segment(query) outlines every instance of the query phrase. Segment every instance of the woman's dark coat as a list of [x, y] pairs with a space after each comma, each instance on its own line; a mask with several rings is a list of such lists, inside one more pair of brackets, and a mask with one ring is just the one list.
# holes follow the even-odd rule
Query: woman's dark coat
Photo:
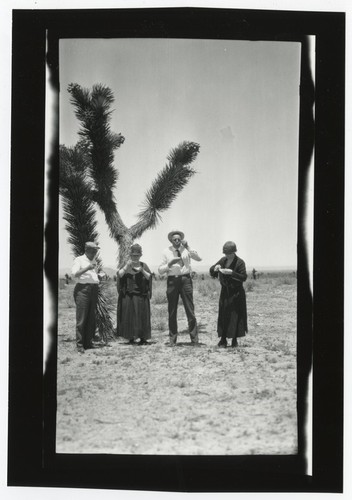
[[[243, 287], [243, 283], [247, 278], [245, 262], [236, 255], [230, 266], [226, 266], [227, 257], [223, 257], [215, 264], [209, 270], [211, 276], [215, 278], [218, 276], [221, 284], [221, 292], [219, 302], [218, 325], [217, 331], [219, 337], [235, 338], [244, 336], [248, 331], [246, 298], [245, 291]], [[215, 266], [219, 264], [223, 268], [232, 269], [232, 275], [225, 275], [219, 272], [214, 271]]]
[[[148, 279], [145, 278], [142, 272], [131, 274], [127, 272], [122, 278], [118, 278], [117, 286], [118, 292], [117, 323], [117, 330], [119, 335], [129, 340], [140, 338], [146, 340], [151, 339], [150, 299], [152, 295], [152, 276]], [[140, 262], [140, 264], [151, 276], [151, 272], [147, 264]]]

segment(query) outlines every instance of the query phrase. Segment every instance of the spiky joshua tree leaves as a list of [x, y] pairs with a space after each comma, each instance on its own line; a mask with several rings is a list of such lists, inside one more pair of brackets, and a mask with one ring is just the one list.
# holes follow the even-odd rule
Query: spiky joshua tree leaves
[[[81, 139], [74, 149], [61, 148], [61, 163], [65, 163], [63, 178], [60, 182], [64, 189], [67, 177], [71, 177], [75, 179], [76, 186], [80, 208], [70, 211], [75, 203], [72, 198], [65, 214], [70, 221], [77, 216], [82, 220], [82, 215], [78, 212], [85, 211], [88, 219], [96, 204], [104, 214], [111, 236], [119, 246], [119, 265], [123, 265], [128, 258], [130, 245], [147, 230], [155, 228], [161, 218], [162, 212], [168, 209], [181, 190], [185, 187], [196, 171], [191, 167], [199, 152], [199, 144], [192, 142], [185, 141], [170, 151], [166, 164], [147, 191], [135, 224], [129, 227], [125, 225], [118, 211], [114, 191], [118, 177], [118, 171], [114, 165], [114, 153], [123, 143], [125, 139], [121, 134], [115, 134], [110, 130], [111, 106], [114, 101], [114, 96], [109, 88], [100, 84], [94, 85], [91, 90], [83, 88], [77, 84], [70, 84], [68, 88], [76, 116], [80, 123], [79, 135]], [[71, 233], [69, 240], [72, 244], [86, 235]], [[67, 155], [71, 155], [68, 162]]]
[[[91, 182], [87, 178], [85, 166], [89, 160], [86, 149], [82, 143], [78, 143], [75, 147], [71, 148], [60, 146], [60, 180], [59, 191], [62, 199], [63, 209], [63, 217], [66, 222], [65, 227], [69, 235], [68, 240], [73, 250], [74, 255], [78, 256], [83, 254], [85, 250], [85, 242], [97, 240], [98, 235], [96, 228], [97, 224], [96, 219], [96, 211], [90, 194], [92, 189]], [[113, 337], [113, 324], [111, 318], [111, 307], [106, 300], [103, 288], [107, 285], [103, 283], [99, 288], [97, 310], [97, 324], [100, 335], [106, 343], [108, 339]], [[97, 260], [99, 272], [102, 268], [102, 264], [98, 253], [96, 260]]]

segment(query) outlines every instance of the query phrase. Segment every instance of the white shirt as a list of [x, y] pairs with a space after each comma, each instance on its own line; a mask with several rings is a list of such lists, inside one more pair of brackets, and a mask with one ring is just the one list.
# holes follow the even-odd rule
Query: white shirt
[[[187, 274], [192, 272], [191, 265], [191, 259], [198, 261], [202, 260], [196, 251], [189, 248], [187, 249], [182, 245], [177, 249], [172, 245], [163, 251], [162, 262], [158, 269], [160, 275], [166, 273], [170, 276], [175, 276]], [[177, 250], [179, 250], [183, 261], [183, 265], [178, 263], [174, 264], [169, 268], [167, 263], [172, 259], [178, 257]]]
[[78, 277], [75, 276], [76, 273], [91, 264], [96, 264], [96, 259], [90, 260], [84, 253], [84, 255], [76, 257], [73, 264], [71, 272], [77, 281], [77, 283], [90, 283], [94, 284], [94, 283], [98, 284], [99, 280], [98, 275], [96, 269], [91, 269], [82, 274]]

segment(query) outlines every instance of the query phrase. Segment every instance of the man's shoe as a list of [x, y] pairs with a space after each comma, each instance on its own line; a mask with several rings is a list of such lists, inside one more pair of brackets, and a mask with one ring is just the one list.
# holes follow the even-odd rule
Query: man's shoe
[[78, 347], [77, 350], [77, 352], [81, 354], [85, 354], [85, 351], [83, 347]]
[[234, 339], [232, 342], [231, 347], [238, 347], [238, 344], [237, 339]]

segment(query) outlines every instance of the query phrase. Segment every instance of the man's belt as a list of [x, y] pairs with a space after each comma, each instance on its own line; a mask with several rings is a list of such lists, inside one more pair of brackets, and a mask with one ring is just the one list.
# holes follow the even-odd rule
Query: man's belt
[[77, 282], [76, 284], [84, 286], [87, 285], [99, 285], [99, 283], [97, 282]]
[[185, 277], [189, 277], [189, 278], [191, 277], [190, 273], [186, 273], [188, 274], [172, 275], [168, 275], [168, 278], [174, 278]]

